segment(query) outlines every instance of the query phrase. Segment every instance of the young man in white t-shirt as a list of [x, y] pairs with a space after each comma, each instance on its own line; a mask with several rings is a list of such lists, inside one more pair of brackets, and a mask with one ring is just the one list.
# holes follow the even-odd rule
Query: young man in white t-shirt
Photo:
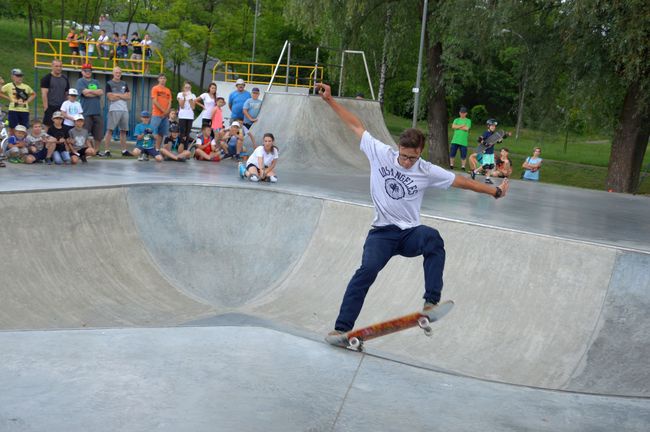
[[433, 308], [440, 300], [443, 283], [442, 278], [445, 260], [444, 242], [436, 229], [420, 224], [420, 210], [425, 188], [446, 189], [452, 186], [487, 194], [497, 198], [505, 196], [509, 187], [507, 180], [495, 187], [456, 175], [420, 158], [425, 142], [424, 134], [416, 129], [406, 129], [400, 136], [397, 150], [372, 137], [357, 117], [333, 99], [330, 87], [325, 84], [317, 84], [321, 97], [360, 139], [360, 147], [369, 159], [371, 172], [370, 177], [371, 195], [375, 210], [375, 217], [365, 242], [361, 265], [348, 284], [334, 329], [328, 336], [336, 336], [352, 329], [362, 307], [367, 291], [381, 270], [395, 254], [408, 257], [423, 256], [425, 279], [424, 309]]

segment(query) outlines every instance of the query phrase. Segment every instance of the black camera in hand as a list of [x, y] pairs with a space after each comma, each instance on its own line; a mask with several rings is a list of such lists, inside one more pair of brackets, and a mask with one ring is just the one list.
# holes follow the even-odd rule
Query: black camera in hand
[[153, 132], [154, 131], [150, 128], [145, 128], [144, 133], [147, 134], [152, 134]]

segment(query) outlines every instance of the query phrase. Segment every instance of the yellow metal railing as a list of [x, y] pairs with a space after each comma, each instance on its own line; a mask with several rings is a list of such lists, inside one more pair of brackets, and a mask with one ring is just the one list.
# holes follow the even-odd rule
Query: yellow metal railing
[[[219, 62], [213, 67], [212, 74], [213, 82], [221, 68], [226, 82], [233, 82], [240, 78], [244, 79], [249, 84], [255, 84], [268, 85], [273, 75], [273, 70], [276, 65], [268, 63], [242, 62], [233, 62], [229, 61], [224, 63]], [[319, 67], [300, 65], [290, 65], [287, 78], [287, 66], [286, 65], [280, 65], [273, 84], [278, 86], [283, 85], [288, 82], [288, 86], [293, 87], [304, 87], [313, 88], [315, 83], [323, 80], [323, 67]]]
[[[118, 58], [116, 48], [117, 44], [113, 43], [90, 41], [78, 41], [78, 45], [85, 44], [86, 48], [84, 55], [72, 54], [68, 40], [36, 38], [34, 42], [34, 67], [50, 67], [53, 60], [57, 59], [61, 61], [64, 68], [75, 69], [80, 69], [84, 63], [91, 63], [94, 70], [112, 71], [113, 67], [120, 67], [123, 73], [137, 74], [156, 75], [164, 71], [164, 59], [158, 48], [151, 48], [152, 54], [151, 59], [146, 59], [144, 54], [145, 50], [144, 45], [142, 59]], [[109, 46], [110, 50], [107, 57], [103, 57], [104, 51], [101, 46]], [[91, 44], [95, 46], [94, 53], [89, 55], [87, 47]]]

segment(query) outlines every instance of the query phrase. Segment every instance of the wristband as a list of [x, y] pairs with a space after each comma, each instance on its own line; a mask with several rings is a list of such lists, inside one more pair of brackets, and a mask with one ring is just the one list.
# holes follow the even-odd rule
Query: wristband
[[501, 188], [497, 186], [496, 189], [495, 193], [494, 198], [497, 199], [501, 197], [503, 193]]

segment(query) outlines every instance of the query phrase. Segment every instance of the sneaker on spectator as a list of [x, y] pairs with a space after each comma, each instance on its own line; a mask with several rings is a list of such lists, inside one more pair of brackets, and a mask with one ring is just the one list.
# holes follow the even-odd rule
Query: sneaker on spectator
[[138, 158], [138, 161], [145, 161], [145, 154], [143, 153], [141, 153]]
[[493, 184], [493, 181], [491, 179], [487, 178], [485, 180], [486, 185], [487, 184]]
[[145, 161], [149, 161], [149, 156], [148, 154], [144, 154], [144, 159]]
[[50, 157], [51, 158], [46, 158], [45, 160], [47, 165], [52, 165], [53, 161], [54, 160]]
[[111, 156], [111, 152], [108, 150], [104, 152], [104, 157], [109, 158], [113, 157]]
[[470, 173], [471, 179], [474, 180], [476, 176], [476, 174], [474, 170], [473, 169]]
[[259, 180], [257, 176], [256, 175], [252, 175], [250, 178], [250, 181], [254, 182], [258, 182]]
[[186, 158], [182, 156], [179, 156], [177, 159], [177, 161], [181, 162], [185, 162], [186, 160]]
[[270, 176], [269, 181], [272, 183], [276, 183], [278, 180], [276, 176]]
[[245, 176], [245, 168], [243, 162], [240, 162], [238, 165], [238, 170], [240, 178], [244, 178]]
[[87, 163], [87, 156], [85, 154], [81, 154], [79, 157], [82, 162], [83, 163]]
[[121, 155], [122, 153], [122, 157], [133, 157], [133, 154], [131, 153], [127, 150], [122, 150]]

